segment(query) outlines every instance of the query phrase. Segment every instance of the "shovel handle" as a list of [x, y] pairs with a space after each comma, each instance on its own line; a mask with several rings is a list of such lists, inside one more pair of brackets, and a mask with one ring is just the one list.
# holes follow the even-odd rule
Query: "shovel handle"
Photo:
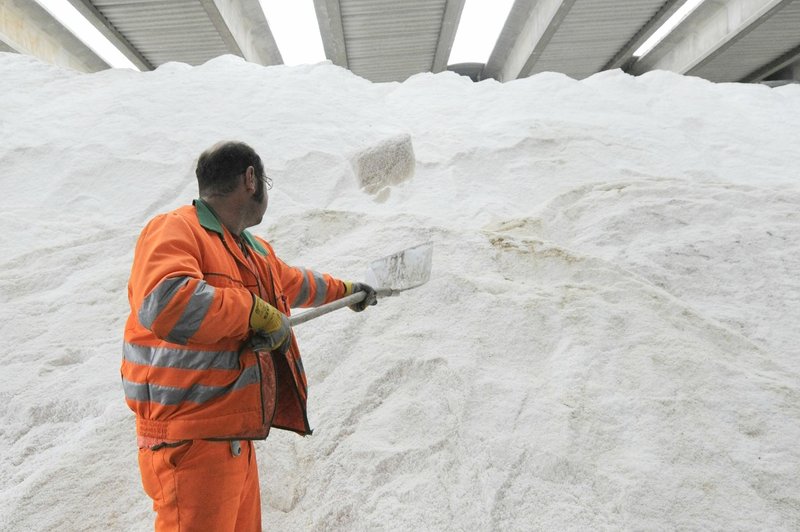
[[[366, 292], [360, 291], [332, 302], [289, 317], [290, 323], [292, 327], [301, 324], [318, 317], [327, 314], [336, 310], [356, 304], [364, 300], [366, 296]], [[394, 294], [393, 290], [376, 290], [377, 297], [386, 297]]]

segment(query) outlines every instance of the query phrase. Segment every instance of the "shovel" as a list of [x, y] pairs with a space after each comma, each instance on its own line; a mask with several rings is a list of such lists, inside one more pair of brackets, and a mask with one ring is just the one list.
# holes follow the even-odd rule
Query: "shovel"
[[[433, 245], [428, 242], [395, 253], [372, 262], [369, 266], [366, 273], [365, 282], [375, 289], [378, 298], [393, 296], [403, 291], [414, 288], [426, 283], [429, 279], [431, 270]], [[366, 292], [358, 292], [348, 296], [290, 317], [290, 322], [293, 327], [341, 308], [356, 304], [364, 300], [366, 296]]]

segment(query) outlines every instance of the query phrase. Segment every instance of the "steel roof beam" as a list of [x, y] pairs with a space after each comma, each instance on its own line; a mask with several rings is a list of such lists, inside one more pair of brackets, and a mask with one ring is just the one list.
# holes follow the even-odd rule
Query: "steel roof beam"
[[339, 0], [314, 0], [314, 4], [321, 36], [326, 57], [334, 64], [345, 68], [349, 68], [341, 13], [341, 8]]
[[691, 75], [716, 58], [793, 0], [706, 0], [675, 28], [671, 34], [666, 37], [647, 54], [635, 62], [631, 67], [632, 73], [638, 74], [657, 69], [667, 70], [683, 74]]
[[29, 0], [6, 0], [0, 6], [0, 38], [5, 44], [3, 48], [37, 57], [42, 60], [52, 64], [85, 72], [94, 72], [106, 69], [110, 66], [36, 2]]
[[446, 69], [465, 2], [465, 0], [447, 0], [442, 20], [440, 32], [432, 67], [431, 71], [434, 73], [442, 72]]

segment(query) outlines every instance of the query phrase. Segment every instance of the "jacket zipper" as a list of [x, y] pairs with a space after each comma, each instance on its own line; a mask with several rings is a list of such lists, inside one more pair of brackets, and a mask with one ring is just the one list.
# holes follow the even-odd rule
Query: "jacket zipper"
[[[224, 246], [228, 252], [234, 259], [238, 263], [255, 278], [259, 297], [266, 299], [272, 304], [277, 304], [274, 298], [270, 301], [269, 295], [264, 288], [258, 274], [251, 269], [250, 264], [246, 261], [242, 261], [232, 250], [229, 246], [223, 235], [219, 235]], [[271, 279], [271, 271], [267, 267], [269, 275]], [[273, 290], [274, 292], [274, 285]]]
[[[272, 425], [276, 411], [278, 399], [277, 394], [278, 387], [276, 382], [274, 388], [274, 397], [272, 413], [268, 425], [264, 402], [263, 375], [261, 365], [258, 359], [259, 355], [254, 352], [259, 378], [260, 410], [261, 409], [262, 424], [267, 432]], [[236, 255], [231, 249], [223, 235], [219, 235], [222, 241], [224, 246], [230, 255], [255, 278], [258, 291], [258, 295], [272, 304], [277, 307], [277, 302], [276, 298], [270, 298], [266, 290], [263, 286], [259, 275], [251, 269], [250, 264], [240, 259]], [[269, 276], [273, 294], [275, 291], [274, 280], [272, 275], [271, 269], [267, 263], [267, 272]], [[274, 367], [276, 361], [270, 360]]]
[[[259, 276], [250, 268], [250, 264], [244, 262], [233, 253], [223, 235], [219, 235], [228, 253], [250, 273], [253, 275], [256, 280], [260, 296], [272, 304], [277, 308], [277, 298], [273, 274], [268, 263], [266, 268], [269, 278], [269, 286], [271, 286], [274, 298], [270, 298], [266, 290], [262, 290], [262, 284]], [[263, 386], [259, 386], [259, 390], [261, 399], [262, 423], [268, 428], [273, 426], [274, 417], [277, 408], [273, 409], [272, 415], [269, 421], [269, 425], [266, 425], [266, 413], [264, 409], [264, 395]], [[310, 428], [306, 412], [303, 410], [303, 419], [305, 427], [305, 436], [313, 432]], [[290, 386], [293, 390], [298, 404], [302, 404], [299, 391], [296, 386]], [[263, 377], [260, 363], [256, 360], [259, 374], [259, 383], [263, 382]], [[277, 407], [277, 392], [278, 387], [276, 382], [274, 389], [274, 405]], [[281, 294], [281, 298], [284, 304], [284, 308], [288, 308], [287, 302], [285, 296]], [[271, 361], [274, 367], [276, 363], [273, 357]], [[254, 356], [259, 357], [254, 352]]]

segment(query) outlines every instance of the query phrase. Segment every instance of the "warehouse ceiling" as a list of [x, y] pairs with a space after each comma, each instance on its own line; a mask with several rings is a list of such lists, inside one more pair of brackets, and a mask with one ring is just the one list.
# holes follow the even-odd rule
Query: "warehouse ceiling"
[[[490, 78], [507, 81], [547, 71], [560, 72], [579, 80], [606, 69], [621, 68], [636, 75], [659, 68], [721, 82], [755, 82], [773, 79], [798, 79], [800, 56], [800, 0], [706, 0], [684, 14], [686, 0], [515, 0], [487, 63], [447, 64], [467, 0], [312, 0], [326, 59], [374, 82], [402, 81], [417, 73], [453, 70], [478, 80]], [[283, 64], [281, 53], [259, 0], [66, 0], [137, 68], [148, 71], [172, 60], [197, 65], [223, 54], [233, 54], [262, 65]], [[48, 11], [32, 0], [1, 0], [0, 5], [0, 51], [12, 51], [38, 56], [43, 60], [84, 71], [107, 69], [109, 64], [62, 26]], [[644, 54], [636, 52], [669, 20], [675, 28]]]

